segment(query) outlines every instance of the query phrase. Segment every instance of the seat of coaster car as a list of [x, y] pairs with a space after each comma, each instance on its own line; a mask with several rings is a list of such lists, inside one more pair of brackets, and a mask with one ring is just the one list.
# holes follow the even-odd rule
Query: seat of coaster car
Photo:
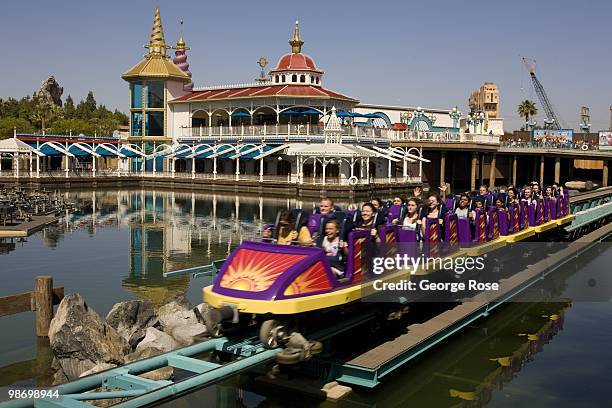
[[[299, 231], [303, 226], [307, 226], [309, 215], [307, 211], [302, 209], [291, 209], [291, 215], [295, 220], [295, 224], [292, 226], [294, 231]], [[278, 240], [280, 218], [283, 210], [279, 210], [276, 217], [274, 224], [268, 224], [264, 225], [263, 230], [272, 229], [272, 236], [269, 238], [263, 238], [262, 241], [266, 242], [270, 241], [275, 242]]]
[[[339, 236], [342, 241], [347, 242], [349, 232], [352, 230], [353, 224], [350, 216], [346, 212], [340, 211], [336, 211], [336, 212], [322, 216], [320, 220], [320, 224], [315, 243], [316, 246], [322, 248], [324, 237], [325, 239], [325, 228], [327, 223], [332, 220], [336, 220], [340, 225]], [[334, 267], [344, 272], [346, 261], [344, 253], [339, 248], [337, 256], [326, 256], [331, 267]]]

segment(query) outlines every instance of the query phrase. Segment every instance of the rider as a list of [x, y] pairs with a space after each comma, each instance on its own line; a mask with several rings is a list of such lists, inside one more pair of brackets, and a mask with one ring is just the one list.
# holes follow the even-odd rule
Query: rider
[[[288, 245], [297, 244], [305, 246], [308, 245], [312, 245], [312, 238], [307, 226], [299, 226], [299, 232], [294, 229], [296, 220], [291, 211], [285, 209], [280, 212], [278, 228], [279, 229], [276, 243], [280, 245]], [[272, 235], [272, 231], [268, 229], [262, 232], [262, 238], [270, 238]]]

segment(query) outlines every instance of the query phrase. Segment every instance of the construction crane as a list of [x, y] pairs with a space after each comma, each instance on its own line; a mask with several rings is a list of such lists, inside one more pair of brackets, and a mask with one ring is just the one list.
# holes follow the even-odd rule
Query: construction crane
[[560, 117], [555, 111], [542, 85], [536, 76], [535, 72], [536, 66], [536, 61], [533, 59], [528, 59], [523, 57], [522, 59], [529, 73], [535, 90], [539, 100], [545, 110], [546, 118], [545, 123], [554, 129], [560, 130], [562, 127], [562, 122], [560, 121]]

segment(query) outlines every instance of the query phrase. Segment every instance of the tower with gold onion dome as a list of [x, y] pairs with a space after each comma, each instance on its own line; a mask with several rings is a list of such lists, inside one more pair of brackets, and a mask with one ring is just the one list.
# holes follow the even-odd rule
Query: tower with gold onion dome
[[[189, 92], [184, 86], [191, 83], [191, 76], [172, 62], [167, 54], [168, 47], [165, 40], [159, 7], [156, 8], [149, 43], [144, 47], [149, 50], [142, 60], [121, 76], [130, 84], [130, 131], [129, 142], [138, 144], [146, 154], [152, 153], [156, 146], [170, 140], [168, 101], [183, 96]], [[160, 171], [162, 160], [148, 160], [146, 167], [156, 166]], [[141, 166], [138, 159], [134, 161], [133, 166]], [[183, 53], [186, 48], [183, 40]]]

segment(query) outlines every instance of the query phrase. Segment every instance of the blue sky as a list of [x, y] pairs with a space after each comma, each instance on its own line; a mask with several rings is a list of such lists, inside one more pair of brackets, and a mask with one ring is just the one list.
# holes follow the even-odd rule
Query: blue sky
[[145, 51], [141, 46], [147, 42], [155, 6], [160, 5], [167, 42], [176, 43], [181, 17], [185, 21], [184, 36], [191, 49], [189, 59], [196, 86], [250, 82], [258, 75], [257, 58], [266, 55], [272, 66], [289, 48], [288, 41], [295, 18], [301, 21], [304, 52], [310, 54], [325, 72], [324, 86], [357, 98], [366, 103], [395, 104], [442, 108], [457, 106], [466, 111], [468, 94], [486, 80], [497, 83], [501, 91], [501, 112], [509, 129], [521, 126], [515, 107], [524, 98], [537, 99], [529, 78], [519, 56], [535, 57], [538, 62], [538, 75], [560, 115], [570, 127], [578, 127], [580, 105], [590, 106], [593, 130], [609, 127], [609, 107], [612, 103], [611, 1], [592, 1], [542, 0], [502, 2], [498, 1], [326, 1], [310, 0], [306, 2], [267, 1], [96, 1], [23, 1], [2, 2], [0, 17], [0, 34], [4, 49], [0, 72], [0, 97], [18, 97], [32, 93], [47, 76], [54, 74], [65, 90], [64, 97], [69, 93], [78, 101], [92, 89], [98, 101], [112, 108], [127, 109], [128, 99], [127, 85], [119, 76], [140, 60]]

